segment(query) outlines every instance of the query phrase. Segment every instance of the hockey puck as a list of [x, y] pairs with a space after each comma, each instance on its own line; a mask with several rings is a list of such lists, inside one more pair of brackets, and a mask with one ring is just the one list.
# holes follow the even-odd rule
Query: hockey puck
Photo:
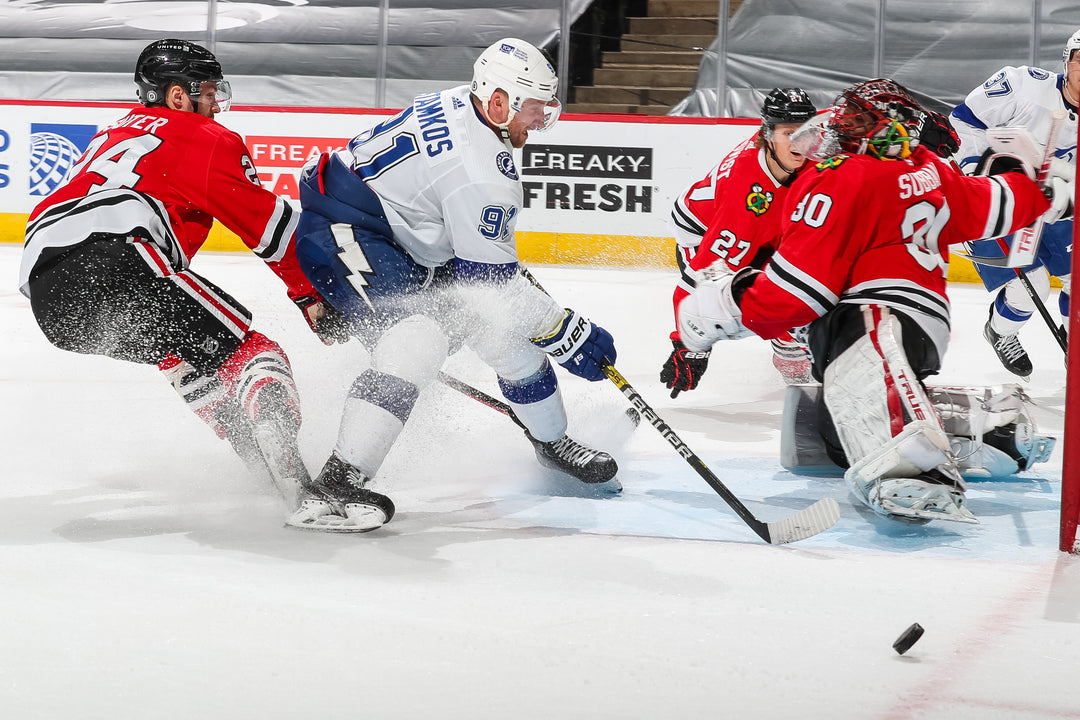
[[924, 633], [924, 628], [918, 623], [914, 623], [904, 631], [894, 643], [892, 647], [898, 654], [902, 655], [908, 650], [921, 638]]
[[638, 427], [640, 420], [640, 413], [634, 408], [627, 408], [625, 413], [634, 428]]

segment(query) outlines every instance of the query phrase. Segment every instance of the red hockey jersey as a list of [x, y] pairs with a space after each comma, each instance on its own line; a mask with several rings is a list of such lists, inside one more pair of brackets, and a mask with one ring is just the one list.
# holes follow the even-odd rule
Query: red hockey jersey
[[805, 169], [785, 204], [781, 243], [766, 269], [740, 298], [744, 325], [762, 337], [773, 338], [816, 319], [840, 303], [872, 303], [901, 309], [924, 328], [943, 354], [948, 341], [950, 312], [946, 283], [950, 245], [975, 239], [1001, 237], [1032, 223], [1050, 204], [1035, 182], [1016, 172], [990, 177], [970, 177], [962, 174], [921, 146], [907, 160], [887, 161], [864, 155], [841, 155]]
[[[755, 149], [756, 134], [732, 149], [710, 173], [683, 192], [676, 201], [672, 213], [672, 223], [678, 244], [677, 253], [681, 276], [673, 295], [673, 304], [677, 315], [680, 303], [696, 285], [695, 272], [722, 260], [727, 268], [733, 272], [748, 266], [761, 268], [775, 249], [780, 237], [783, 202], [789, 189], [774, 178], [767, 167], [764, 150]], [[677, 328], [671, 335], [671, 340], [680, 340]]]
[[293, 299], [314, 293], [296, 261], [293, 237], [299, 214], [282, 199], [261, 187], [248, 150], [239, 135], [203, 115], [160, 107], [139, 107], [97, 134], [72, 170], [71, 177], [33, 210], [28, 221], [20, 284], [24, 293], [33, 266], [59, 250], [83, 242], [93, 233], [137, 235], [156, 243], [170, 258], [176, 270], [186, 268], [205, 240], [215, 218], [235, 233], [284, 280]]

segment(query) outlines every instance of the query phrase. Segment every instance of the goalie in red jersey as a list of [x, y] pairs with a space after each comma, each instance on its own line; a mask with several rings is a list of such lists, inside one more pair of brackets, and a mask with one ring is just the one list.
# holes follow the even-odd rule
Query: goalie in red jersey
[[785, 211], [780, 245], [763, 272], [752, 268], [701, 282], [679, 307], [680, 337], [689, 349], [701, 351], [721, 339], [741, 337], [750, 331], [766, 339], [782, 336], [790, 328], [809, 324], [808, 341], [813, 365], [848, 468], [844, 476], [855, 497], [878, 513], [919, 522], [935, 519], [978, 522], [967, 506], [957, 458], [921, 380], [939, 371], [950, 335], [950, 307], [946, 292], [948, 246], [973, 239], [1004, 236], [1072, 202], [1072, 184], [1055, 177], [1046, 192], [1024, 172], [1007, 172], [991, 177], [966, 177], [918, 144], [926, 113], [905, 88], [890, 80], [878, 79], [856, 84], [841, 93], [830, 112], [799, 130], [793, 142], [818, 163], [804, 171], [792, 189]]
[[299, 213], [262, 186], [241, 136], [217, 123], [213, 117], [228, 106], [232, 92], [215, 57], [204, 48], [184, 40], [162, 40], [145, 47], [136, 64], [135, 80], [142, 105], [97, 134], [72, 170], [71, 177], [33, 210], [29, 218], [20, 273], [20, 291], [28, 297], [37, 323], [49, 341], [61, 349], [157, 366], [192, 410], [233, 446], [258, 474], [269, 474], [289, 501], [307, 475], [295, 444], [302, 416], [289, 362], [281, 346], [251, 328], [252, 314], [223, 290], [188, 268], [192, 258], [203, 245], [215, 218], [231, 230], [284, 281], [290, 296], [325, 343], [341, 336], [339, 319], [302, 274], [295, 255], [294, 234]]
[[[716, 167], [682, 193], [674, 204], [671, 223], [677, 240], [676, 256], [681, 275], [673, 296], [676, 317], [680, 302], [693, 290], [702, 271], [733, 273], [745, 267], [762, 268], [772, 254], [779, 239], [782, 208], [787, 192], [805, 163], [805, 158], [791, 148], [791, 137], [798, 128], [816, 114], [816, 108], [804, 90], [797, 88], [774, 88], [766, 97], [761, 108], [761, 127], [757, 133], [731, 150]], [[660, 380], [671, 390], [673, 399], [682, 391], [695, 389], [707, 366], [711, 351], [690, 351], [682, 342], [677, 328], [670, 336], [674, 349], [660, 372]], [[788, 335], [772, 339], [774, 365], [787, 383], [807, 382], [810, 378], [810, 362], [804, 347]]]

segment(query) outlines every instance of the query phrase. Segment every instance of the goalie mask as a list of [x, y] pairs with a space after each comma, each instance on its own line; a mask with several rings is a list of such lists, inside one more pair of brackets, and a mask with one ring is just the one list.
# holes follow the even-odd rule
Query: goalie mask
[[506, 38], [496, 42], [485, 50], [475, 62], [471, 91], [482, 103], [486, 113], [490, 98], [497, 88], [508, 94], [510, 111], [506, 122], [499, 127], [505, 129], [521, 109], [525, 101], [531, 98], [541, 101], [544, 105], [544, 118], [541, 130], [551, 127], [557, 120], [561, 112], [561, 105], [556, 98], [558, 79], [554, 69], [540, 50], [526, 41], [515, 38]]
[[166, 92], [173, 83], [180, 85], [189, 96], [194, 106], [198, 108], [200, 101], [207, 101], [209, 96], [205, 93], [211, 84], [214, 93], [213, 102], [223, 110], [227, 110], [231, 101], [231, 86], [223, 78], [221, 67], [214, 55], [203, 47], [187, 41], [174, 39], [165, 39], [150, 44], [142, 52], [137, 62], [134, 77], [140, 102], [149, 107], [165, 105]]
[[853, 85], [838, 96], [824, 125], [820, 145], [815, 154], [826, 157], [840, 153], [867, 154], [880, 159], [906, 159], [918, 144], [925, 116], [924, 111], [906, 88], [891, 80], [879, 78]]

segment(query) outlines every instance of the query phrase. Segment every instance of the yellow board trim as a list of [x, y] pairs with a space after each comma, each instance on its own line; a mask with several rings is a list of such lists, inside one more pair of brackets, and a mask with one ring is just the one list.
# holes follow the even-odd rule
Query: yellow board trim
[[[586, 234], [534, 232], [520, 231], [516, 235], [519, 257], [527, 264], [580, 265], [607, 267], [676, 268], [674, 239], [643, 236], [621, 236]], [[236, 252], [247, 250], [240, 238], [216, 221], [202, 249], [210, 251]], [[0, 213], [0, 242], [23, 243], [28, 214]], [[971, 262], [963, 257], [953, 254], [949, 266], [949, 282], [976, 283], [981, 282]], [[1052, 277], [1052, 287], [1061, 287], [1060, 281]]]

